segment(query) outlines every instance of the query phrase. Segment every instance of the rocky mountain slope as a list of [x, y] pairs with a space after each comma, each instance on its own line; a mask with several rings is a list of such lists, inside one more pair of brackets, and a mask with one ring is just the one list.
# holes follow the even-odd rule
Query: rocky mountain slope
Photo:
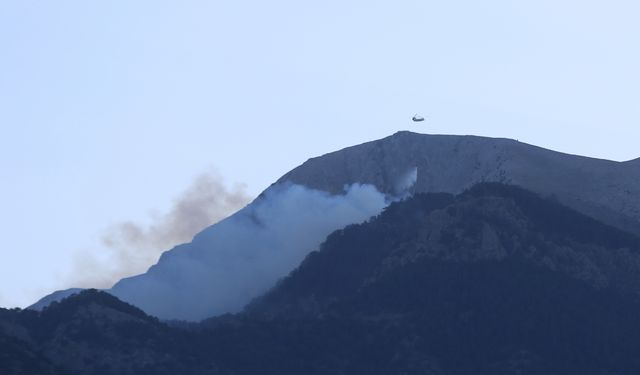
[[359, 223], [380, 212], [391, 201], [409, 193], [445, 192], [457, 194], [479, 182], [500, 182], [518, 185], [546, 197], [550, 197], [576, 210], [617, 228], [640, 235], [640, 165], [637, 160], [626, 162], [615, 162], [559, 153], [511, 140], [468, 136], [442, 136], [399, 132], [389, 137], [349, 148], [311, 159], [285, 175], [248, 206], [229, 218], [204, 230], [190, 243], [184, 244], [164, 253], [157, 264], [141, 275], [121, 280], [109, 291], [114, 295], [141, 308], [146, 312], [164, 319], [183, 319], [196, 321], [212, 315], [240, 311], [249, 301], [263, 293], [299, 264], [306, 254], [316, 249], [328, 234], [349, 224]]
[[637, 374], [640, 370], [640, 296], [640, 238], [526, 190], [501, 184], [481, 184], [456, 196], [449, 194], [420, 194], [401, 202], [392, 203], [382, 214], [366, 222], [335, 231], [284, 280], [240, 314], [219, 316], [199, 323], [163, 323], [106, 294], [89, 290], [39, 311], [0, 310], [0, 339], [14, 369], [25, 365], [26, 358], [37, 358], [29, 363], [49, 370], [74, 374], [185, 373], [228, 374], [551, 374]]
[[552, 196], [568, 206], [620, 228], [640, 234], [640, 159], [623, 162], [617, 162], [561, 153], [507, 139], [472, 136], [461, 136], [420, 134], [403, 131], [383, 139], [351, 147], [311, 159], [280, 178], [279, 183], [287, 181], [313, 188], [338, 194], [343, 186], [353, 183], [371, 184], [384, 193], [394, 192], [398, 187], [398, 180], [409, 171], [416, 170], [417, 179], [412, 188], [412, 192], [446, 192], [456, 194], [480, 182], [499, 182], [520, 186], [544, 196]]

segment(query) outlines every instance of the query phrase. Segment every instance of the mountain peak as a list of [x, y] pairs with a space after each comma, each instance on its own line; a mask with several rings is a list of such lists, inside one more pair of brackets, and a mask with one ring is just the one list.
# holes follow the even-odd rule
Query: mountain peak
[[354, 183], [371, 184], [380, 191], [389, 194], [397, 193], [398, 182], [413, 171], [416, 177], [411, 193], [447, 192], [457, 194], [478, 183], [485, 182], [497, 182], [521, 186], [543, 196], [554, 196], [564, 204], [622, 229], [640, 234], [640, 179], [633, 163], [623, 163], [574, 155], [548, 150], [510, 139], [473, 136], [419, 134], [407, 131], [400, 131], [388, 137], [326, 154], [309, 160], [280, 178], [278, 182], [288, 182], [337, 194], [342, 192], [343, 187]]
[[124, 321], [135, 320], [149, 322], [157, 322], [157, 319], [149, 316], [137, 307], [122, 301], [108, 293], [94, 289], [87, 289], [71, 295], [59, 301], [54, 302], [43, 308], [40, 314], [46, 319], [70, 319], [77, 320], [82, 317], [93, 320]]

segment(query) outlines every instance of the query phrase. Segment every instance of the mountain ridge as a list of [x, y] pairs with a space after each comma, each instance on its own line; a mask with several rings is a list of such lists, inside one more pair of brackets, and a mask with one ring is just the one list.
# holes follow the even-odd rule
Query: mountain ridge
[[551, 199], [514, 186], [485, 182], [457, 195], [445, 193], [420, 193], [389, 205], [382, 213], [360, 224], [353, 224], [335, 231], [290, 274], [241, 313], [210, 318], [200, 323], [164, 323], [113, 297], [96, 291], [84, 291], [40, 312], [0, 310], [0, 347], [8, 335], [11, 368], [21, 368], [33, 357], [40, 361], [32, 364], [76, 374], [100, 375], [186, 373], [220, 375], [326, 375], [341, 374], [472, 375], [635, 374], [640, 370], [640, 323], [637, 318], [640, 312], [640, 238], [585, 215]]
[[[386, 272], [394, 267], [401, 267], [424, 259], [450, 262], [503, 261], [511, 258], [522, 259], [555, 272], [559, 272], [599, 289], [613, 288], [637, 301], [640, 288], [640, 238], [571, 209], [553, 200], [543, 198], [522, 188], [496, 183], [481, 183], [456, 196], [449, 194], [420, 193], [405, 202], [399, 202], [390, 206], [379, 216], [363, 224], [352, 225], [331, 234], [323, 244], [320, 250], [312, 253], [272, 291], [251, 304], [250, 311], [264, 309], [270, 298], [283, 299], [277, 295], [291, 286], [293, 291], [311, 283], [295, 279], [300, 274], [312, 275], [318, 279], [310, 284], [321, 289], [306, 292], [316, 300], [311, 306], [316, 305], [324, 290], [333, 287], [335, 293], [355, 292], [359, 287], [352, 286], [348, 280], [367, 280], [372, 283], [377, 272]], [[360, 275], [358, 270], [371, 264], [387, 266], [376, 271], [372, 268]], [[326, 274], [328, 269], [332, 269], [330, 279]], [[356, 265], [356, 259], [362, 260], [362, 265]], [[336, 242], [349, 245], [334, 246]], [[410, 245], [403, 245], [406, 237]], [[302, 306], [310, 302], [303, 299]], [[314, 266], [319, 272], [313, 273]]]
[[311, 159], [279, 178], [278, 183], [288, 181], [316, 189], [339, 193], [340, 187], [355, 181], [374, 185], [382, 192], [394, 192], [393, 183], [400, 175], [413, 168], [417, 168], [417, 179], [412, 192], [447, 192], [456, 194], [479, 182], [499, 182], [518, 185], [545, 196], [554, 195], [566, 205], [625, 230], [640, 234], [640, 185], [640, 171], [633, 169], [635, 161], [620, 162], [559, 152], [505, 138], [421, 134], [403, 131], [385, 138], [350, 147]]
[[[281, 177], [245, 208], [217, 224], [210, 226], [195, 236], [192, 242], [179, 245], [163, 254], [158, 262], [145, 273], [120, 280], [109, 292], [163, 319], [183, 319], [198, 320], [215, 313], [238, 312], [252, 299], [258, 296], [297, 266], [306, 254], [316, 249], [329, 233], [346, 225], [361, 222], [378, 213], [392, 200], [405, 195], [440, 192], [457, 194], [480, 182], [497, 182], [518, 185], [545, 197], [552, 197], [565, 205], [624, 231], [640, 235], [640, 170], [636, 161], [618, 162], [561, 153], [504, 138], [418, 134], [409, 132], [399, 132], [388, 137], [347, 148], [310, 159]], [[255, 237], [260, 239], [254, 244], [248, 240]], [[186, 297], [182, 290], [192, 290]], [[253, 281], [255, 274], [263, 279]], [[301, 237], [297, 232], [309, 234]], [[262, 260], [251, 263], [251, 259]]]

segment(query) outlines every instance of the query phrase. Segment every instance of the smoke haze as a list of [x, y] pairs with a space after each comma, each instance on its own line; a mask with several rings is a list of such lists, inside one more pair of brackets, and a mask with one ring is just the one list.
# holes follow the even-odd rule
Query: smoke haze
[[411, 193], [411, 189], [417, 181], [418, 173], [418, 168], [416, 167], [411, 168], [403, 175], [397, 180], [394, 186], [394, 191], [398, 196], [406, 195]]
[[120, 298], [141, 308], [146, 312], [164, 319], [198, 320], [215, 315], [239, 311], [252, 299], [267, 291], [281, 278], [297, 267], [307, 254], [317, 249], [328, 234], [347, 225], [362, 222], [380, 213], [390, 200], [371, 185], [355, 184], [347, 187], [342, 195], [332, 195], [326, 192], [291, 184], [279, 184], [271, 187], [251, 204], [232, 216], [206, 229], [197, 235], [191, 243], [178, 246], [171, 251], [163, 254], [159, 262], [142, 275], [122, 280], [113, 287], [110, 292]]
[[196, 233], [228, 216], [246, 205], [250, 200], [243, 185], [237, 184], [231, 187], [225, 185], [222, 178], [213, 170], [196, 177], [192, 183], [174, 202], [168, 213], [153, 216], [150, 224], [144, 224], [128, 221], [112, 225], [102, 237], [105, 253], [97, 255], [91, 252], [85, 251], [75, 253], [73, 272], [70, 277], [72, 286], [103, 288], [108, 288], [121, 278], [141, 273], [157, 261], [161, 253], [181, 243], [190, 241]]

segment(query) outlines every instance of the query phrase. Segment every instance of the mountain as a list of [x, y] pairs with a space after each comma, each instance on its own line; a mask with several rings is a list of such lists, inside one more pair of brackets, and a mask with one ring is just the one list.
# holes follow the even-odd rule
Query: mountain
[[[314, 316], [339, 307], [344, 303], [371, 311], [382, 307], [406, 311], [409, 306], [418, 306], [425, 297], [436, 295], [429, 288], [449, 287], [451, 282], [464, 283], [464, 279], [480, 276], [490, 279], [503, 273], [511, 279], [510, 283], [536, 283], [540, 275], [566, 278], [572, 284], [582, 283], [595, 291], [612, 293], [636, 302], [640, 288], [640, 238], [570, 209], [554, 200], [543, 198], [519, 187], [495, 183], [481, 183], [457, 196], [444, 193], [434, 194], [418, 194], [410, 199], [392, 204], [382, 215], [362, 225], [353, 225], [331, 234], [318, 252], [311, 253], [302, 264], [270, 292], [251, 305], [250, 311], [269, 312], [268, 316], [281, 314]], [[499, 293], [502, 287], [488, 288], [484, 281], [478, 285], [484, 292]], [[453, 300], [459, 293], [441, 294]], [[388, 289], [404, 282], [403, 289]], [[482, 276], [481, 268], [493, 271]], [[554, 295], [552, 290], [535, 293]]]
[[362, 327], [373, 326], [371, 332], [362, 336], [362, 340], [397, 340], [393, 351], [377, 353], [378, 366], [388, 369], [387, 373], [410, 373], [413, 366], [427, 362], [434, 373], [457, 374], [631, 374], [639, 371], [640, 313], [640, 238], [581, 214], [558, 203], [517, 187], [494, 184], [481, 184], [456, 197], [444, 194], [420, 194], [409, 200], [391, 205], [382, 215], [366, 224], [351, 226], [332, 234], [317, 252], [311, 253], [299, 267], [273, 290], [250, 307], [250, 313], [270, 319], [329, 320], [353, 320]]
[[617, 228], [640, 235], [640, 165], [637, 160], [626, 162], [615, 162], [559, 153], [512, 140], [469, 136], [424, 135], [407, 132], [399, 132], [387, 138], [348, 148], [309, 160], [282, 177], [248, 206], [225, 220], [202, 231], [189, 243], [180, 245], [164, 253], [157, 264], [151, 267], [146, 273], [119, 281], [109, 292], [155, 316], [165, 319], [181, 319], [195, 321], [214, 315], [240, 311], [248, 302], [264, 293], [301, 262], [307, 254], [316, 249], [328, 234], [349, 224], [360, 223], [377, 214], [392, 201], [413, 193], [443, 192], [457, 194], [479, 182], [500, 182], [518, 185], [545, 197], [550, 197], [567, 206]]
[[[218, 373], [201, 350], [194, 346], [191, 340], [195, 337], [171, 328], [133, 306], [125, 303], [107, 293], [94, 290], [86, 290], [49, 305], [40, 312], [31, 310], [0, 310], [0, 331], [20, 344], [19, 348], [5, 354], [11, 366], [2, 374], [38, 374], [47, 372], [16, 370], [28, 366], [45, 368], [52, 374], [203, 374]], [[26, 358], [27, 353], [34, 353], [30, 358]]]
[[317, 250], [309, 254], [295, 270], [239, 314], [218, 316], [199, 323], [164, 323], [105, 293], [87, 290], [38, 311], [0, 310], [0, 335], [13, 341], [9, 358], [15, 366], [27, 357], [38, 358], [40, 366], [71, 374], [190, 373], [237, 375], [270, 374], [524, 374], [637, 374], [640, 370], [640, 295], [640, 237], [574, 210], [555, 200], [518, 187], [496, 183], [482, 183], [456, 195], [445, 193], [420, 193], [389, 205], [381, 214], [369, 220], [334, 231]]
[[398, 179], [409, 170], [415, 170], [417, 178], [411, 192], [446, 192], [456, 194], [479, 182], [499, 182], [520, 186], [544, 196], [551, 196], [568, 206], [622, 229], [640, 234], [640, 158], [625, 163], [560, 153], [509, 139], [463, 136], [418, 134], [404, 131], [383, 139], [351, 147], [308, 160], [279, 179], [277, 183], [290, 182], [337, 194], [343, 186], [354, 183], [371, 184], [384, 193], [394, 192], [398, 187]]
[[30, 309], [39, 311], [50, 304], [54, 302], [59, 301], [67, 297], [80, 292], [84, 289], [80, 288], [68, 288], [70, 289], [60, 290], [52, 293], [42, 298], [35, 303], [28, 307]]

